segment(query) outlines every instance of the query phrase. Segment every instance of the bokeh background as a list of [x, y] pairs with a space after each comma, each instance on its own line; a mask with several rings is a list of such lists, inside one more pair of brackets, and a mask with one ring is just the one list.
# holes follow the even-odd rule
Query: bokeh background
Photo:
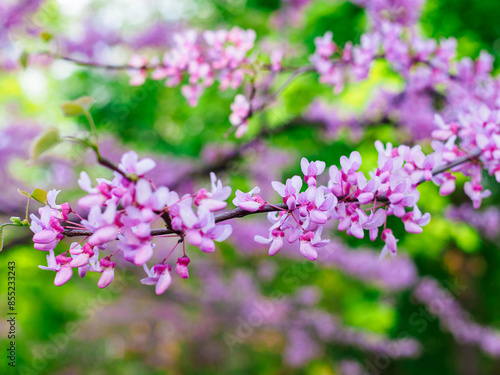
[[[16, 261], [18, 326], [17, 371], [28, 374], [363, 374], [489, 374], [500, 373], [500, 361], [489, 354], [476, 326], [458, 338], [455, 313], [493, 332], [500, 328], [500, 275], [498, 186], [486, 183], [494, 195], [475, 213], [460, 189], [449, 197], [440, 197], [432, 183], [421, 187], [421, 209], [432, 214], [433, 219], [422, 235], [408, 235], [398, 223], [392, 223], [399, 241], [399, 256], [382, 264], [377, 259], [383, 242], [349, 238], [333, 229], [329, 233], [333, 241], [315, 265], [296, 255], [297, 249], [285, 249], [272, 259], [265, 248], [253, 242], [251, 233], [267, 234], [265, 217], [238, 220], [230, 242], [218, 245], [215, 254], [204, 254], [192, 248], [189, 280], [176, 279], [165, 295], [155, 296], [153, 288], [139, 284], [144, 271], [124, 264], [112, 285], [104, 291], [96, 287], [98, 274], [72, 280], [61, 288], [53, 285], [53, 273], [36, 267], [45, 263], [45, 254], [32, 248], [30, 232], [25, 228], [5, 231], [5, 247], [0, 256], [0, 313], [0, 344], [6, 348], [6, 263]], [[398, 91], [405, 83], [382, 62], [376, 62], [368, 81], [349, 86], [339, 97], [318, 83], [315, 73], [302, 76], [291, 84], [273, 107], [250, 121], [250, 133], [242, 139], [225, 138], [234, 90], [207, 89], [196, 108], [189, 107], [179, 90], [150, 79], [141, 87], [130, 87], [127, 73], [81, 67], [67, 61], [47, 61], [42, 57], [30, 57], [27, 68], [19, 68], [10, 58], [12, 50], [43, 51], [55, 43], [66, 56], [103, 63], [126, 63], [132, 51], [150, 55], [169, 49], [174, 32], [187, 29], [253, 28], [263, 49], [285, 48], [297, 65], [306, 63], [314, 48], [314, 38], [332, 30], [337, 43], [357, 42], [367, 26], [366, 11], [351, 2], [337, 1], [234, 0], [132, 1], [19, 1], [19, 14], [26, 13], [15, 30], [3, 23], [0, 81], [0, 221], [7, 222], [10, 216], [23, 216], [26, 202], [16, 189], [60, 188], [62, 201], [75, 202], [81, 194], [75, 180], [82, 169], [94, 177], [111, 174], [96, 164], [94, 156], [75, 144], [62, 144], [35, 163], [28, 162], [31, 142], [45, 129], [56, 126], [64, 135], [87, 131], [85, 119], [63, 119], [59, 104], [88, 94], [97, 100], [92, 110], [106, 157], [118, 161], [121, 154], [130, 149], [157, 159], [158, 167], [150, 176], [156, 183], [175, 187], [182, 193], [209, 183], [208, 174], [194, 173], [211, 165], [219, 165], [218, 175], [230, 186], [246, 191], [257, 184], [264, 190], [264, 199], [276, 200], [269, 183], [300, 173], [300, 157], [337, 164], [340, 156], [355, 150], [362, 152], [365, 173], [375, 165], [377, 155], [372, 143], [377, 139], [396, 144], [421, 141], [419, 122], [409, 130], [386, 120], [366, 125], [362, 119], [378, 87]], [[482, 49], [500, 56], [500, 3], [496, 1], [432, 0], [423, 5], [420, 33], [432, 38], [457, 37], [459, 55], [476, 58]], [[292, 120], [295, 125], [268, 135], [257, 142], [249, 143], [262, 127], [276, 129]], [[218, 162], [243, 144], [246, 148], [242, 156], [227, 163]], [[418, 106], [408, 106], [400, 119], [418, 117]], [[15, 4], [8, 1], [0, 9], [6, 15]], [[172, 243], [160, 239], [158, 247], [171, 248]], [[467, 334], [476, 337], [476, 343], [466, 342]], [[318, 98], [329, 105], [319, 110]], [[468, 313], [459, 313], [455, 301]]]

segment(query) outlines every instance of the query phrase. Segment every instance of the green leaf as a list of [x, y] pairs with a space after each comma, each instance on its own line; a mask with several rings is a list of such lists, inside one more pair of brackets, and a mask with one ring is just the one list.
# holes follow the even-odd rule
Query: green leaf
[[36, 160], [45, 152], [55, 145], [60, 142], [60, 137], [58, 131], [55, 129], [50, 129], [39, 137], [35, 142], [32, 151], [32, 160]]
[[51, 33], [47, 32], [42, 32], [40, 35], [41, 39], [45, 42], [46, 42], [50, 41], [53, 37], [53, 35]]
[[85, 114], [85, 110], [82, 106], [77, 103], [73, 102], [63, 102], [60, 107], [63, 113], [64, 117], [74, 117], [79, 116]]
[[79, 105], [84, 109], [87, 111], [89, 110], [91, 106], [95, 103], [95, 99], [91, 98], [93, 97], [83, 96], [85, 97], [81, 97], [75, 100], [74, 103]]
[[30, 198], [30, 193], [27, 192], [20, 189], [18, 189], [18, 192], [22, 195], [28, 198]]
[[3, 249], [3, 245], [4, 239], [3, 232], [3, 228], [4, 227], [0, 226], [0, 253]]
[[92, 97], [85, 96], [72, 101], [65, 102], [60, 105], [61, 109], [65, 117], [74, 117], [86, 114], [95, 101]]
[[35, 188], [31, 194], [31, 197], [37, 201], [43, 204], [47, 204], [47, 191], [43, 190], [44, 189]]
[[23, 51], [19, 58], [19, 62], [23, 69], [27, 69], [26, 68], [28, 64], [28, 62], [29, 54], [27, 52]]
[[10, 220], [14, 225], [19, 226], [23, 226], [22, 221], [20, 217], [11, 217]]

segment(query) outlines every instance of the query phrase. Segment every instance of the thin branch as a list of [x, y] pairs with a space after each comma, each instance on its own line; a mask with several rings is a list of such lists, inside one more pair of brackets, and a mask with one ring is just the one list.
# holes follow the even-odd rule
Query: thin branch
[[128, 64], [120, 65], [103, 64], [95, 62], [85, 61], [77, 59], [67, 56], [63, 56], [46, 52], [40, 54], [46, 55], [55, 59], [67, 61], [75, 64], [81, 66], [92, 68], [96, 68], [108, 70], [153, 70], [158, 68], [162, 66], [161, 64], [157, 64], [140, 66], [132, 66]]
[[[273, 212], [283, 210], [289, 210], [285, 203], [277, 203], [279, 204], [267, 205], [260, 211], [252, 212], [246, 211], [238, 207], [232, 210], [220, 213], [215, 216], [215, 222], [218, 223], [236, 218], [240, 218], [255, 214]], [[467, 162], [477, 157], [481, 154], [481, 150], [477, 149], [470, 154], [464, 155], [449, 163], [435, 168], [432, 172], [433, 176], [440, 174], [459, 165]], [[94, 233], [90, 231], [67, 229], [62, 234], [68, 237], [85, 236], [89, 236]], [[172, 234], [180, 234], [178, 232], [168, 228], [164, 228], [162, 229], [155, 229], [151, 230], [151, 236], [156, 236]], [[422, 179], [417, 183], [420, 184], [427, 180]], [[383, 197], [379, 197], [376, 201], [383, 201]]]
[[[272, 205], [266, 205], [262, 210], [254, 212], [245, 211], [239, 207], [230, 211], [222, 212], [216, 215], [215, 216], [215, 222], [217, 223], [226, 221], [235, 218], [240, 218], [251, 215], [260, 213], [264, 213], [277, 211], [280, 209], [286, 210], [287, 206], [283, 203]], [[93, 232], [84, 230], [80, 230], [66, 229], [62, 234], [68, 237], [87, 236], [93, 235]], [[178, 232], [168, 228], [163, 228], [161, 229], [155, 229], [151, 230], [151, 236], [158, 236], [172, 234], [179, 234]]]
[[[432, 175], [434, 176], [440, 174], [457, 166], [461, 164], [465, 163], [474, 159], [481, 155], [481, 149], [477, 149], [468, 154], [464, 155], [447, 164], [437, 167], [432, 170]], [[421, 178], [418, 182], [418, 184], [420, 184], [426, 181], [425, 178]]]

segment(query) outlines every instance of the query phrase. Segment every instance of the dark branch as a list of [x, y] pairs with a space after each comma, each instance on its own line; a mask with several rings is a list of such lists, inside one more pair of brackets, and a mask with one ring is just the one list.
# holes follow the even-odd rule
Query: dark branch
[[[286, 211], [287, 207], [284, 203], [280, 203], [272, 206], [266, 205], [264, 209], [256, 212], [252, 212], [246, 211], [240, 208], [239, 207], [230, 211], [222, 212], [215, 216], [215, 222], [217, 223], [226, 221], [235, 218], [240, 218], [254, 214], [271, 212], [278, 211], [278, 208]], [[93, 232], [84, 230], [80, 230], [66, 229], [62, 234], [68, 237], [87, 236], [93, 235]], [[181, 234], [173, 229], [165, 228], [160, 229], [155, 229], [151, 230], [151, 236], [157, 236], [173, 234]]]
[[[218, 223], [236, 218], [240, 218], [255, 214], [279, 211], [280, 210], [286, 210], [289, 208], [283, 203], [272, 205], [266, 205], [263, 210], [252, 212], [246, 211], [238, 207], [230, 211], [222, 212], [216, 215], [215, 216], [215, 222]], [[477, 149], [470, 154], [465, 155], [458, 158], [452, 162], [436, 168], [432, 172], [433, 176], [440, 174], [459, 165], [467, 162], [477, 157], [481, 154], [481, 150]], [[91, 231], [67, 229], [62, 234], [68, 237], [85, 236], [89, 236], [93, 234]], [[154, 229], [150, 232], [152, 236], [157, 236], [173, 234], [180, 234], [179, 232], [169, 228], [164, 228], [162, 229]], [[418, 184], [425, 182], [425, 179], [421, 179]], [[377, 198], [378, 201], [383, 201], [383, 197]]]

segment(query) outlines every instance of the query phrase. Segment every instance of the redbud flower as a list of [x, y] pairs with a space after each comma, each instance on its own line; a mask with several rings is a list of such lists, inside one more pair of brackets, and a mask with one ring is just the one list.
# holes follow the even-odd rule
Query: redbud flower
[[232, 125], [237, 127], [236, 133], [236, 137], [239, 138], [243, 136], [246, 133], [248, 125], [248, 118], [250, 114], [251, 106], [246, 97], [241, 94], [237, 94], [233, 102], [230, 107], [232, 112], [229, 118]]
[[138, 55], [133, 55], [129, 61], [129, 65], [138, 69], [131, 69], [129, 73], [131, 77], [129, 84], [132, 86], [139, 86], [143, 85], [147, 77], [147, 71], [145, 68], [148, 62], [148, 58]]
[[302, 255], [309, 259], [313, 261], [317, 259], [317, 252], [316, 248], [325, 246], [330, 240], [321, 240], [322, 226], [315, 232], [310, 231], [304, 234], [299, 236], [300, 248], [299, 248]]
[[156, 265], [150, 269], [144, 264], [143, 266], [146, 273], [148, 277], [141, 280], [141, 284], [152, 285], [156, 285], [155, 289], [156, 295], [161, 295], [167, 290], [171, 283], [171, 274], [170, 276], [171, 269], [170, 265], [166, 265], [161, 263]]
[[316, 177], [324, 172], [326, 164], [322, 161], [314, 161], [310, 162], [305, 158], [301, 158], [301, 169], [305, 177], [304, 178], [305, 182], [310, 186], [316, 186]]
[[[111, 182], [102, 179], [98, 187], [92, 189], [92, 184], [90, 178], [86, 172], [82, 171], [79, 178], [78, 183], [81, 188], [82, 189], [90, 194], [79, 199], [78, 204], [80, 207], [89, 209], [95, 206], [100, 206], [105, 203], [108, 199], [112, 197], [110, 193], [110, 186]], [[109, 188], [103, 188], [107, 185]]]
[[57, 197], [57, 196], [60, 192], [60, 190], [56, 190], [54, 189], [47, 192], [47, 205], [54, 209], [61, 210], [60, 215], [61, 213], [60, 218], [64, 220], [68, 219], [68, 216], [71, 210], [69, 203], [64, 203], [60, 205], [57, 205], [55, 201]]
[[100, 267], [102, 274], [98, 282], [98, 287], [100, 288], [104, 288], [111, 284], [114, 278], [114, 269], [116, 265], [116, 263], [111, 261], [109, 256], [108, 256], [101, 259], [99, 265], [100, 263]]
[[65, 254], [61, 254], [55, 257], [57, 272], [54, 282], [55, 286], [61, 286], [71, 279], [73, 272], [71, 266], [70, 267], [71, 258], [66, 256]]
[[119, 165], [119, 169], [125, 173], [129, 174], [133, 174], [137, 176], [142, 176], [146, 173], [154, 168], [156, 164], [153, 160], [149, 158], [145, 158], [139, 161], [138, 160], [138, 155], [133, 150], [124, 154], [121, 159], [121, 163]]
[[[81, 250], [80, 254], [76, 255], [70, 263], [71, 268], [72, 267], [80, 267], [85, 265], [88, 264], [90, 258], [94, 256], [94, 252], [92, 248], [92, 246], [87, 243], [85, 243], [82, 250]], [[70, 252], [73, 257], [73, 253], [70, 248]]]
[[255, 212], [263, 209], [265, 205], [264, 200], [258, 195], [252, 196], [253, 194], [257, 194], [261, 191], [259, 187], [254, 187], [250, 192], [244, 193], [239, 190], [237, 190], [235, 194], [236, 196], [232, 201], [234, 205], [243, 209], [250, 212]]
[[272, 229], [270, 238], [266, 238], [257, 234], [253, 239], [257, 242], [265, 244], [271, 243], [271, 245], [269, 249], [269, 255], [272, 256], [276, 254], [283, 246], [283, 238], [285, 234], [286, 233], [281, 230], [277, 229]]
[[275, 181], [272, 182], [272, 187], [279, 195], [283, 197], [283, 201], [291, 210], [295, 209], [297, 200], [302, 186], [302, 179], [298, 176], [293, 176], [292, 179], [287, 179], [286, 185], [282, 184], [281, 182]]
[[190, 259], [186, 256], [185, 255], [179, 258], [178, 258], [175, 270], [183, 279], [187, 279], [189, 276], [188, 269], [187, 267], [190, 262]]
[[314, 41], [316, 48], [315, 54], [317, 54], [322, 57], [324, 58], [328, 58], [334, 53], [336, 49], [336, 44], [332, 41], [333, 35], [332, 31], [328, 31], [321, 37], [315, 37]]
[[386, 221], [387, 215], [387, 211], [383, 209], [379, 209], [375, 212], [372, 211], [363, 225], [363, 229], [369, 230], [369, 236], [371, 241], [375, 241], [378, 235], [378, 228], [382, 226]]
[[30, 228], [34, 233], [33, 240], [35, 249], [43, 251], [54, 250], [58, 242], [65, 237], [61, 234], [65, 229], [61, 226], [60, 221], [62, 216], [60, 212], [48, 206], [39, 209], [40, 219], [33, 214], [29, 215], [32, 219]]
[[465, 193], [472, 199], [474, 209], [478, 209], [480, 206], [483, 198], [487, 198], [491, 195], [491, 191], [489, 190], [484, 190], [483, 192], [483, 188], [481, 184], [475, 183], [477, 184], [473, 184], [470, 182], [466, 182], [464, 185], [464, 189]]
[[431, 217], [429, 213], [422, 214], [416, 204], [413, 211], [407, 213], [404, 217], [403, 215], [402, 221], [405, 226], [405, 230], [410, 233], [415, 233], [417, 234], [423, 231], [422, 227], [426, 225], [430, 222]]
[[[97, 246], [92, 249], [93, 255], [88, 259], [87, 263], [84, 264], [78, 267], [78, 272], [80, 277], [83, 278], [89, 270], [95, 272], [100, 272], [99, 257], [99, 250]], [[72, 262], [79, 258], [83, 254], [84, 250], [80, 244], [75, 242], [70, 245], [70, 249], [69, 251], [73, 259]], [[73, 267], [72, 263], [69, 264]]]
[[437, 184], [441, 186], [439, 191], [440, 195], [445, 196], [450, 194], [454, 192], [456, 187], [455, 183], [456, 179], [455, 175], [454, 177], [450, 172], [445, 172], [443, 173], [438, 175], [434, 177], [433, 181]]
[[120, 228], [115, 224], [116, 214], [116, 203], [110, 202], [104, 212], [101, 212], [100, 207], [94, 206], [90, 211], [89, 216], [89, 220], [83, 220], [82, 222], [86, 227], [94, 232], [88, 240], [89, 245], [94, 246], [101, 246], [112, 240], [116, 239]]
[[231, 192], [231, 187], [227, 186], [223, 187], [221, 180], [216, 177], [215, 173], [211, 172], [210, 174], [211, 180], [211, 192], [209, 192], [205, 189], [201, 189], [195, 196], [194, 204], [198, 206], [203, 206], [207, 208], [211, 211], [217, 211], [223, 209], [227, 206], [227, 202], [224, 201], [230, 196]]
[[385, 244], [381, 252], [379, 259], [383, 259], [388, 253], [393, 257], [397, 254], [397, 244], [398, 240], [394, 237], [392, 230], [388, 228], [387, 228], [382, 231], [382, 235], [381, 237]]

